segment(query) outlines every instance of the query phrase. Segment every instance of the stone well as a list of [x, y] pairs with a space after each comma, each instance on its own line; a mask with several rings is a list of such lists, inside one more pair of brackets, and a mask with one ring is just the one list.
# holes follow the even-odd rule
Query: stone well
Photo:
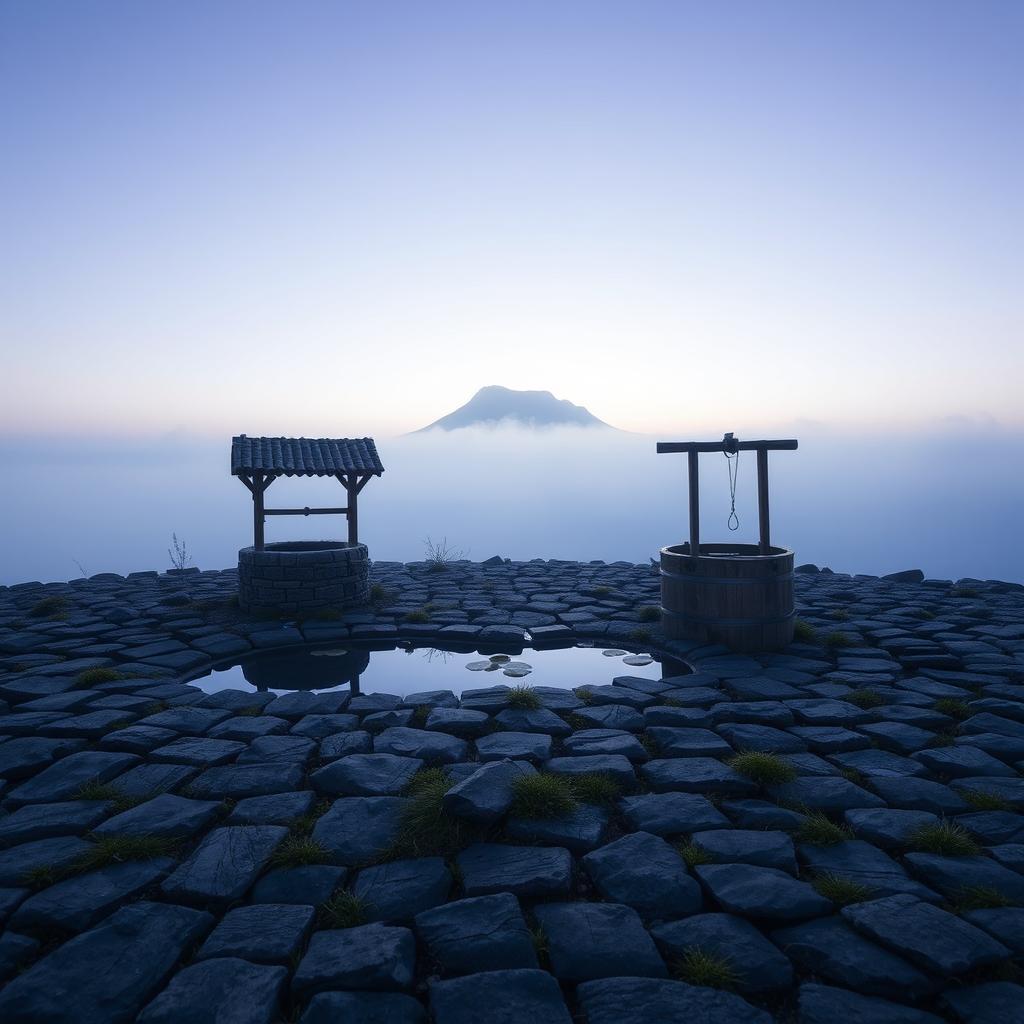
[[363, 544], [338, 541], [294, 541], [268, 544], [261, 551], [249, 546], [239, 551], [239, 607], [245, 612], [313, 612], [325, 609], [341, 608], [367, 603], [369, 596], [369, 564], [367, 547]]

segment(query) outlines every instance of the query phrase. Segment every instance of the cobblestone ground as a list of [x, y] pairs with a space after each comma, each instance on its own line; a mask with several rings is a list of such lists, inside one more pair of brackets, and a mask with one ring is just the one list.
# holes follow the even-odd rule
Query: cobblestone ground
[[[1004, 583], [798, 574], [799, 638], [785, 653], [738, 657], [712, 645], [666, 644], [656, 631], [657, 577], [648, 566], [494, 561], [433, 571], [425, 564], [376, 563], [373, 609], [298, 625], [243, 619], [232, 604], [233, 572], [105, 576], [59, 585], [0, 588], [0, 1016], [4, 1022], [363, 1022], [585, 1021], [591, 1024], [783, 1022], [1010, 1022], [1024, 1020], [1024, 588]], [[575, 691], [516, 686], [409, 696], [222, 691], [208, 696], [185, 682], [217, 660], [296, 642], [407, 637], [509, 645], [526, 629], [539, 641], [579, 638], [662, 650], [686, 658], [694, 672], [657, 681], [624, 676], [585, 680]]]

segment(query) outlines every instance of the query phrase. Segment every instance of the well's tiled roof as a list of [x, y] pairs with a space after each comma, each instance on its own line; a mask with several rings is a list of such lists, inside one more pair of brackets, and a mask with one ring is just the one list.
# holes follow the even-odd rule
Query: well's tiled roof
[[231, 453], [231, 474], [236, 475], [258, 472], [278, 475], [329, 476], [342, 473], [381, 475], [384, 470], [377, 453], [373, 439], [328, 439], [249, 437], [244, 434], [233, 438]]

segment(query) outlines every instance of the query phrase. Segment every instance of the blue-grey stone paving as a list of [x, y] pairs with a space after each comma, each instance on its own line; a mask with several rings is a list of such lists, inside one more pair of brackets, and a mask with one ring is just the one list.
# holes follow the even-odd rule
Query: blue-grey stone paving
[[[493, 560], [448, 565], [375, 563], [373, 605], [314, 622], [248, 621], [236, 608], [236, 572], [138, 573], [0, 588], [0, 1020], [15, 1022], [138, 1022], [471, 1024], [534, 1021], [589, 1024], [836, 1024], [1004, 1023], [1024, 1019], [1024, 587], [995, 581], [847, 576], [803, 566], [796, 574], [798, 638], [786, 651], [734, 654], [713, 643], [665, 640], [657, 620], [659, 578], [649, 565]], [[354, 644], [363, 638], [379, 645], [447, 643], [519, 657], [530, 642], [647, 651], [676, 661], [659, 679], [627, 674], [619, 657], [570, 688], [535, 687], [527, 698], [481, 674], [459, 688], [408, 695], [227, 689], [209, 695], [188, 683], [221, 659], [304, 643]], [[533, 782], [550, 783], [562, 797], [551, 806], [528, 799]], [[764, 754], [759, 774], [739, 753]]]

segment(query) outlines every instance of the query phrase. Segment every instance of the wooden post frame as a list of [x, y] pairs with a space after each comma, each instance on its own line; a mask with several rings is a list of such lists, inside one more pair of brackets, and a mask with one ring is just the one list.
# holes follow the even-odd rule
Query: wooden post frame
[[733, 454], [742, 451], [755, 451], [757, 460], [757, 484], [759, 523], [759, 541], [758, 550], [761, 555], [767, 555], [771, 552], [768, 474], [768, 452], [779, 450], [796, 450], [799, 442], [794, 439], [774, 440], [738, 441], [730, 435], [726, 435], [721, 442], [658, 442], [656, 448], [658, 453], [686, 453], [688, 458], [689, 522], [690, 554], [696, 556], [700, 554], [699, 485], [698, 457], [702, 453], [719, 452]]
[[[265, 549], [265, 520], [268, 515], [303, 515], [344, 514], [348, 523], [348, 544], [358, 545], [358, 495], [372, 476], [381, 476], [384, 470], [371, 438], [354, 439], [250, 438], [243, 434], [232, 439], [232, 472], [251, 493], [253, 502], [253, 547], [257, 552]], [[276, 478], [283, 476], [333, 476], [346, 488], [347, 506], [327, 508], [265, 508], [264, 492]]]

